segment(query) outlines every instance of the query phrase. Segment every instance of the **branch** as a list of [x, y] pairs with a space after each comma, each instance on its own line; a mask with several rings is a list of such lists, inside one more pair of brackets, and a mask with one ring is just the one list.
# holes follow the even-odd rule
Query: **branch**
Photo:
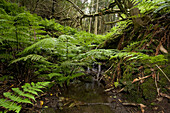
[[74, 6], [74, 8], [78, 10], [80, 14], [84, 15], [84, 13], [75, 3], [70, 0], [66, 0], [69, 2]]
[[55, 15], [57, 15], [67, 10], [68, 9], [69, 9], [73, 6], [71, 6], [67, 8], [62, 10], [61, 11], [54, 14]]
[[[115, 9], [117, 10], [106, 10], [106, 11], [93, 14], [85, 14], [75, 3], [70, 0], [66, 0], [71, 3], [75, 9], [77, 9], [82, 16], [83, 17], [76, 17], [79, 18], [83, 19], [81, 18], [92, 17], [99, 16], [109, 14], [113, 14], [123, 12], [120, 10]], [[64, 20], [65, 20], [65, 19], [64, 18]]]
[[114, 10], [112, 11], [108, 10], [104, 12], [101, 12], [93, 14], [84, 14], [82, 18], [91, 17], [99, 16], [103, 15], [110, 14], [120, 13], [122, 11], [118, 10]]
[[163, 74], [167, 79], [170, 83], [170, 79], [168, 77], [163, 71], [157, 64], [155, 64], [156, 66]]
[[130, 18], [125, 18], [125, 19], [113, 21], [114, 22], [105, 22], [106, 25], [114, 24], [118, 22], [128, 20]]

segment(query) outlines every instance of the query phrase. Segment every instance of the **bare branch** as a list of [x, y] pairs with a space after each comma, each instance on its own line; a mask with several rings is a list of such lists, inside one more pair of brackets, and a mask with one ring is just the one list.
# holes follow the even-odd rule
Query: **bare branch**
[[116, 10], [110, 11], [112, 10], [108, 10], [104, 12], [101, 12], [93, 14], [84, 14], [82, 18], [89, 17], [102, 16], [102, 15], [111, 14], [120, 13], [122, 11], [118, 10]]
[[80, 14], [84, 15], [84, 13], [75, 3], [70, 0], [66, 0], [69, 2], [74, 6], [74, 8], [78, 10]]
[[108, 25], [118, 23], [118, 22], [128, 20], [130, 18], [126, 18], [124, 19], [118, 20], [111, 22], [105, 22], [105, 25]]

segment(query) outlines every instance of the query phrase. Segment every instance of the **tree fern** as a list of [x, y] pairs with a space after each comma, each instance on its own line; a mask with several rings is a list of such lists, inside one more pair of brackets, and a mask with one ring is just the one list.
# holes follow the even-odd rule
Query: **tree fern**
[[95, 59], [102, 60], [106, 60], [110, 58], [112, 56], [118, 52], [118, 50], [112, 49], [108, 50], [110, 49], [96, 49], [89, 51], [85, 53], [79, 55], [78, 57], [84, 59], [91, 60], [89, 59], [93, 60], [97, 60]]
[[35, 54], [31, 54], [29, 55], [28, 55], [24, 57], [19, 58], [12, 61], [11, 64], [21, 61], [27, 61], [28, 59], [32, 61], [45, 61], [47, 59], [43, 57], [43, 56]]
[[45, 38], [47, 39], [43, 39], [41, 40], [36, 43], [35, 43], [32, 45], [26, 48], [20, 53], [19, 52], [20, 55], [23, 54], [29, 53], [33, 51], [37, 48], [39, 47], [42, 48], [54, 48], [56, 45], [57, 39], [55, 38]]
[[34, 83], [32, 82], [31, 84], [27, 83], [26, 84], [22, 86], [22, 90], [18, 88], [12, 88], [13, 92], [5, 92], [3, 93], [4, 97], [8, 98], [6, 99], [0, 99], [0, 106], [3, 107], [9, 111], [16, 111], [14, 112], [19, 113], [22, 108], [22, 105], [23, 103], [28, 104], [33, 104], [31, 100], [31, 99], [35, 101], [36, 101], [35, 99], [35, 95], [38, 96], [38, 92], [44, 92], [40, 89], [44, 88], [49, 85], [50, 82], [40, 82]]

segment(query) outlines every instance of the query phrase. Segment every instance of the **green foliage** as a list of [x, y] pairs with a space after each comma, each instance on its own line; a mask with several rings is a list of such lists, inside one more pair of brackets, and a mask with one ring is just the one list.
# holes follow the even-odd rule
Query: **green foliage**
[[44, 30], [49, 31], [50, 31], [48, 34], [53, 37], [57, 37], [64, 34], [69, 35], [73, 35], [78, 32], [76, 30], [72, 28], [67, 26], [68, 27], [65, 27], [55, 22], [57, 21], [55, 19], [47, 20], [49, 19], [45, 19], [40, 22], [43, 27], [44, 25]]
[[30, 46], [26, 48], [20, 53], [19, 54], [19, 55], [23, 54], [32, 53], [34, 51], [42, 48], [43, 49], [49, 49], [49, 50], [55, 47], [56, 46], [58, 45], [56, 44], [57, 42], [56, 43], [57, 39], [55, 38], [46, 38], [44, 39], [43, 39], [39, 41], [38, 42], [33, 44]]
[[144, 63], [144, 62], [147, 63], [159, 63], [169, 61], [163, 57], [165, 56], [163, 55], [151, 56], [141, 53], [137, 52], [139, 53], [135, 52], [121, 52], [111, 57], [110, 59], [117, 58], [123, 59], [123, 60], [128, 62], [133, 60], [138, 61], [136, 60], [141, 61]]
[[150, 12], [152, 11], [153, 13], [157, 13], [161, 10], [164, 10], [165, 8], [165, 12], [168, 12], [170, 9], [169, 10], [169, 5], [170, 1], [168, 0], [151, 0], [153, 1], [149, 0], [143, 0], [135, 7], [138, 7], [140, 9], [141, 13]]
[[[43, 19], [24, 10], [24, 8], [20, 8], [15, 4], [8, 3], [4, 0], [0, 0], [0, 63], [5, 71], [0, 79], [0, 80], [13, 79], [25, 80], [26, 82], [39, 79], [46, 81], [55, 81], [54, 83], [62, 86], [66, 83], [68, 84], [77, 77], [84, 76], [86, 71], [84, 67], [90, 66], [95, 62], [109, 61], [109, 69], [107, 73], [111, 75], [114, 80], [114, 87], [125, 86], [125, 90], [133, 95], [134, 98], [145, 96], [145, 99], [151, 99], [156, 95], [153, 93], [148, 93], [149, 89], [145, 89], [154, 81], [150, 79], [140, 87], [136, 84], [132, 84], [132, 80], [138, 77], [141, 77], [141, 71], [139, 67], [143, 66], [143, 77], [152, 73], [151, 68], [154, 68], [154, 64], [164, 64], [168, 60], [162, 55], [153, 56], [146, 53], [154, 51], [152, 50], [142, 50], [140, 49], [144, 43], [148, 43], [150, 38], [152, 37], [151, 33], [147, 34], [144, 40], [133, 42], [121, 51], [116, 49], [97, 49], [106, 38], [121, 38], [122, 34], [126, 37], [126, 32], [130, 31], [133, 35], [132, 20], [122, 21], [118, 23], [115, 27], [111, 29], [111, 33], [106, 34], [105, 36], [88, 33], [84, 31], [79, 31], [69, 27], [65, 27], [55, 22], [55, 19], [47, 20], [49, 19]], [[12, 111], [19, 112], [23, 103], [32, 105], [35, 100], [35, 96], [38, 96], [38, 92], [43, 92], [41, 89], [48, 85], [50, 82], [40, 82], [36, 83], [32, 82], [31, 84], [27, 83], [20, 88], [12, 88], [12, 91], [3, 93], [3, 95], [8, 99], [0, 99], [0, 106]], [[153, 13], [169, 12], [169, 0], [162, 2], [159, 0], [149, 1], [151, 0], [143, 0], [136, 6], [140, 9], [142, 13], [148, 13], [152, 11]], [[6, 76], [10, 73], [13, 77]], [[151, 89], [154, 91], [153, 83]], [[110, 68], [110, 63], [114, 64]], [[138, 103], [142, 100], [139, 98]], [[164, 82], [164, 79], [159, 82]], [[125, 15], [121, 14], [124, 18]], [[143, 95], [139, 92], [142, 91]], [[138, 87], [140, 91], [137, 91]]]
[[22, 104], [24, 103], [29, 104], [33, 104], [31, 100], [31, 99], [35, 101], [35, 96], [34, 95], [38, 96], [38, 92], [44, 92], [40, 89], [44, 88], [49, 85], [50, 82], [40, 82], [34, 83], [32, 82], [31, 84], [27, 83], [26, 84], [22, 86], [22, 90], [18, 88], [13, 88], [11, 89], [15, 92], [5, 92], [3, 93], [4, 97], [8, 98], [6, 99], [0, 99], [0, 106], [4, 107], [5, 108], [9, 111], [16, 111], [14, 112], [19, 113], [22, 108]]
[[[77, 56], [90, 50], [95, 47], [103, 41], [105, 37], [100, 35], [96, 35], [82, 31], [78, 31], [74, 29], [69, 27], [65, 27], [59, 24], [53, 19], [49, 20], [44, 18], [44, 20], [37, 16], [33, 15], [26, 11], [22, 10], [18, 11], [19, 7], [15, 4], [7, 3], [9, 2], [2, 1], [0, 7], [1, 14], [0, 19], [0, 44], [1, 49], [0, 50], [1, 62], [5, 62], [5, 65], [8, 65], [9, 67], [8, 71], [15, 71], [16, 75], [12, 75], [18, 77], [18, 79], [25, 79], [25, 81], [28, 81], [35, 76], [38, 77], [45, 77], [46, 79], [50, 79], [55, 78], [59, 84], [77, 77], [77, 71], [83, 70], [82, 66], [84, 66], [88, 63], [82, 62], [81, 63], [81, 59], [77, 59]], [[36, 73], [32, 73], [29, 75], [30, 70]], [[21, 73], [22, 71], [26, 70], [28, 72]], [[14, 10], [11, 9], [15, 6]], [[54, 73], [59, 73], [55, 75]], [[84, 74], [79, 74], [82, 75]]]
[[[132, 98], [130, 100], [133, 102], [143, 102], [143, 98], [150, 101], [154, 99], [156, 96], [156, 89], [154, 81], [154, 79], [150, 78], [147, 79], [142, 85], [133, 83], [131, 82], [137, 78], [139, 78], [147, 76], [153, 73], [153, 70], [151, 70], [156, 68], [154, 64], [158, 64], [161, 65], [166, 64], [167, 60], [164, 55], [151, 56], [140, 52], [127, 52], [130, 51], [132, 47], [133, 49], [135, 45], [139, 43], [134, 42], [125, 48], [125, 50], [123, 50], [116, 53], [115, 55], [111, 56], [110, 61], [112, 61], [114, 65], [113, 68], [115, 75], [114, 75], [117, 81], [116, 80], [114, 84], [116, 88], [118, 85], [117, 83], [122, 86], [124, 86], [124, 91], [128, 92]], [[121, 75], [120, 77], [120, 72], [122, 72]]]
[[0, 106], [1, 106], [9, 110], [10, 111], [16, 111], [14, 112], [19, 113], [22, 108], [21, 105], [17, 105], [17, 103], [11, 102], [5, 99], [0, 99]]
[[0, 10], [4, 9], [5, 12], [10, 15], [14, 16], [18, 14], [19, 13], [23, 13], [24, 12], [24, 8], [22, 7], [18, 7], [18, 5], [14, 3], [7, 2], [6, 0], [1, 0], [0, 3]]
[[22, 57], [14, 60], [10, 63], [12, 64], [20, 61], [27, 61], [29, 59], [32, 61], [41, 61], [39, 60], [44, 61], [47, 59], [43, 57], [43, 56], [35, 54], [31, 54], [29, 55], [25, 56], [27, 57]]
[[91, 50], [85, 53], [79, 55], [78, 57], [87, 60], [85, 61], [90, 61], [103, 60], [107, 60], [112, 56], [118, 52], [118, 50], [112, 49], [108, 50], [110, 49], [93, 49], [95, 50]]
[[160, 11], [165, 9], [166, 12], [169, 12], [170, 10], [170, 0], [165, 0], [164, 2], [160, 2], [158, 5], [160, 6], [154, 11], [154, 13], [158, 13]]

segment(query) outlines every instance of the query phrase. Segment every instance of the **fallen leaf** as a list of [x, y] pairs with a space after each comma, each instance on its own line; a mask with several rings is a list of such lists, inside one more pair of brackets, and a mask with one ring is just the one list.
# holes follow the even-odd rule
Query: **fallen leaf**
[[132, 82], [133, 83], [139, 80], [140, 79], [135, 78]]
[[123, 102], [119, 99], [118, 98], [119, 102], [121, 102], [121, 103]]
[[144, 113], [146, 111], [144, 109], [146, 106], [142, 104], [138, 104], [140, 105], [141, 112]]
[[168, 53], [168, 52], [161, 44], [160, 49], [160, 51], [164, 53]]
[[156, 99], [159, 101], [159, 102], [163, 100], [163, 99], [164, 98], [160, 97]]
[[74, 107], [75, 105], [75, 103], [71, 103], [69, 107], [70, 109], [70, 107]]

